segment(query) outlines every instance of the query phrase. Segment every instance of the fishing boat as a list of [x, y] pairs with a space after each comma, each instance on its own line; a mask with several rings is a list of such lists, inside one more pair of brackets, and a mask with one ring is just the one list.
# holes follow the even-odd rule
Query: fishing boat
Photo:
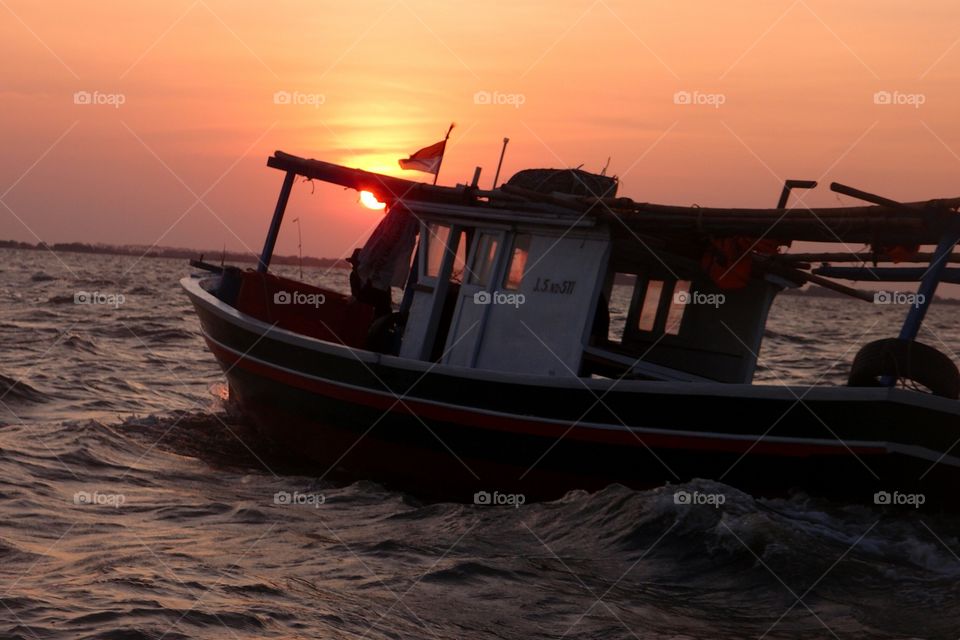
[[[774, 209], [684, 207], [648, 204], [617, 195], [617, 179], [576, 169], [521, 170], [499, 187], [480, 189], [478, 169], [471, 184], [437, 186], [276, 152], [266, 163], [285, 175], [258, 265], [250, 269], [193, 261], [198, 271], [180, 281], [198, 313], [203, 337], [228, 378], [230, 398], [257, 428], [330, 479], [370, 479], [429, 498], [469, 501], [554, 499], [573, 489], [596, 490], [615, 482], [639, 489], [698, 478], [715, 479], [758, 496], [784, 495], [794, 491], [861, 503], [956, 508], [960, 503], [953, 490], [960, 480], [960, 374], [949, 356], [915, 339], [940, 282], [960, 283], [953, 247], [960, 238], [960, 197], [905, 204], [835, 183], [833, 190], [865, 201], [863, 206], [816, 209], [786, 206], [792, 190], [814, 188], [816, 182], [788, 180]], [[756, 384], [753, 380], [769, 310], [778, 292], [805, 285], [822, 286], [872, 304], [880, 294], [841, 281], [917, 282], [900, 334], [863, 345], [853, 360], [847, 385]], [[270, 272], [271, 257], [296, 177], [352, 189], [383, 205], [384, 217], [365, 245], [353, 252], [349, 277], [351, 295]], [[786, 250], [794, 240], [870, 246], [868, 254], [799, 254]], [[622, 328], [611, 329], [609, 306], [613, 295], [623, 296], [629, 306]]]

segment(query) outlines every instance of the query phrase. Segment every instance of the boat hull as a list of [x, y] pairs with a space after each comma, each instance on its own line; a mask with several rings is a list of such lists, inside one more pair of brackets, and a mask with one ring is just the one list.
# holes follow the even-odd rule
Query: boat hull
[[795, 490], [873, 505], [876, 493], [922, 494], [925, 508], [960, 508], [951, 488], [960, 478], [960, 461], [949, 454], [960, 435], [960, 413], [956, 402], [891, 389], [797, 388], [743, 385], [596, 380], [496, 374], [384, 356], [291, 334], [249, 318], [216, 299], [194, 282], [183, 281], [197, 309], [208, 346], [226, 373], [232, 398], [256, 426], [293, 455], [313, 461], [318, 476], [340, 480], [371, 479], [430, 498], [471, 502], [477, 492], [524, 495], [527, 500], [556, 498], [573, 489], [596, 490], [615, 482], [639, 489], [698, 478], [712, 478], [757, 495], [782, 495]]

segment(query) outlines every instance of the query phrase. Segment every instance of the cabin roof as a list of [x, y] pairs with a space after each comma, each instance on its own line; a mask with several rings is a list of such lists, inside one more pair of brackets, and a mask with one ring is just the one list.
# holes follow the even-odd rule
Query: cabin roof
[[483, 220], [524, 220], [542, 224], [588, 226], [604, 221], [609, 227], [612, 237], [635, 238], [757, 237], [786, 242], [792, 240], [880, 245], [936, 244], [946, 231], [960, 229], [960, 197], [908, 203], [887, 201], [883, 204], [826, 208], [763, 209], [751, 208], [721, 208], [664, 205], [640, 202], [624, 197], [605, 197], [539, 192], [508, 183], [496, 189], [486, 190], [464, 185], [454, 187], [438, 186], [375, 173], [276, 151], [266, 162], [270, 167], [354, 189], [372, 191], [382, 202], [401, 202], [410, 209], [427, 213], [465, 216]]

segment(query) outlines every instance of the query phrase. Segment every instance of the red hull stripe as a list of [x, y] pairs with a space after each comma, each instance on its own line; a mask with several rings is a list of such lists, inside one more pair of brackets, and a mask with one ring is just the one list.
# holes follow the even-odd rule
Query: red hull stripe
[[551, 423], [522, 417], [480, 412], [464, 407], [455, 407], [407, 397], [400, 400], [391, 392], [366, 391], [298, 373], [238, 354], [204, 335], [209, 348], [227, 369], [237, 367], [288, 386], [326, 397], [388, 412], [408, 415], [413, 414], [422, 419], [484, 429], [554, 438], [562, 437], [576, 440], [637, 447], [702, 450], [787, 456], [836, 455], [875, 455], [888, 453], [884, 446], [848, 446], [839, 441], [835, 444], [803, 443], [693, 435], [674, 435], [615, 427], [609, 429]]

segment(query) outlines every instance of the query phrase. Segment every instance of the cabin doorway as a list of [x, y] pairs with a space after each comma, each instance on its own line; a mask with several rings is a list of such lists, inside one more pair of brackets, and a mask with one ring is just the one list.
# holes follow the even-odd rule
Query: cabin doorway
[[408, 323], [405, 329], [400, 356], [436, 362], [442, 358], [466, 271], [466, 253], [469, 242], [469, 230], [460, 226], [430, 222], [421, 225], [418, 261], [418, 278], [414, 288], [414, 295]]
[[451, 324], [453, 337], [443, 358], [443, 363], [468, 367], [474, 367], [482, 342], [486, 323], [491, 311], [494, 293], [502, 277], [501, 248], [504, 244], [506, 234], [503, 230], [491, 229], [477, 229], [473, 234], [465, 270], [465, 274], [459, 290], [459, 301]]

